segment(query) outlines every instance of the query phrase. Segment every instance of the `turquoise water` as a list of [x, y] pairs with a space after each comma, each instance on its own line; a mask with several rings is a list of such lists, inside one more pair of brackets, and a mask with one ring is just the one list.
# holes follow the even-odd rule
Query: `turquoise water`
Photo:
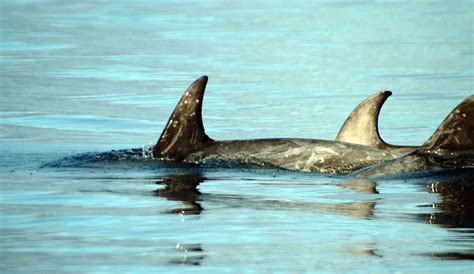
[[421, 145], [455, 106], [474, 91], [473, 1], [423, 2], [329, 2], [245, 1], [238, 3], [226, 1], [141, 1], [133, 4], [123, 1], [2, 1], [1, 6], [1, 90], [0, 235], [1, 269], [2, 273], [101, 272], [251, 272], [468, 273], [474, 270], [474, 219], [472, 174], [447, 174], [392, 180], [356, 181], [351, 178], [275, 170], [184, 167], [141, 159], [96, 159], [78, 154], [148, 146], [154, 144], [180, 96], [194, 79], [204, 74], [209, 76], [203, 112], [206, 131], [215, 140], [286, 137], [334, 139], [342, 123], [353, 108], [366, 97], [380, 90], [394, 91], [381, 112], [380, 133], [390, 144]]

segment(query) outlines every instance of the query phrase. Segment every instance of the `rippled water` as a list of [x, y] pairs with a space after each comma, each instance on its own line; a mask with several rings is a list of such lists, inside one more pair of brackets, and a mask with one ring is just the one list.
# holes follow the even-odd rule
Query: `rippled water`
[[194, 79], [206, 73], [209, 77], [203, 112], [207, 134], [217, 140], [280, 137], [334, 139], [346, 116], [362, 99], [382, 89], [395, 92], [383, 108], [380, 119], [381, 135], [392, 144], [421, 145], [455, 106], [473, 92], [473, 1], [423, 2], [314, 2], [257, 1], [236, 3], [225, 1], [169, 1], [128, 3], [116, 1], [4, 1], [0, 4], [1, 22], [1, 90], [0, 235], [1, 269], [2, 273], [101, 272], [319, 272], [404, 273], [437, 272], [468, 273], [473, 271], [474, 243], [473, 175], [468, 172], [436, 174], [425, 177], [370, 181], [282, 170], [185, 166], [142, 159], [95, 158], [95, 152], [144, 147], [155, 142], [181, 94]]

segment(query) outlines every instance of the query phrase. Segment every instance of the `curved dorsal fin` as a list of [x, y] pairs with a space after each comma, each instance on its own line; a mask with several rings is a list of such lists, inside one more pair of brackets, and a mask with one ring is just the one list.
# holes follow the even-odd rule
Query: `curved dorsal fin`
[[389, 145], [383, 141], [379, 134], [378, 125], [378, 119], [381, 107], [387, 99], [393, 93], [390, 91], [382, 91], [367, 98], [354, 109], [344, 123], [339, 132], [336, 138], [337, 141], [359, 144], [382, 149], [386, 149]]
[[421, 152], [428, 152], [434, 150], [474, 150], [474, 95], [471, 95], [458, 105], [445, 119], [430, 138], [425, 142], [419, 150]]
[[188, 88], [178, 103], [159, 139], [153, 150], [153, 157], [168, 157], [177, 160], [181, 160], [189, 154], [195, 151], [213, 141], [213, 140], [206, 135], [202, 120], [202, 105], [204, 93], [208, 78], [207, 76], [202, 76], [193, 82]]

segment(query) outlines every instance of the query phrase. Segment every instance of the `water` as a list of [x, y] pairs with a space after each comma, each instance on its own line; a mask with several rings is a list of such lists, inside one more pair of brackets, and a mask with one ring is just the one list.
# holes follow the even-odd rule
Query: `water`
[[362, 99], [380, 90], [391, 90], [395, 93], [386, 103], [380, 117], [381, 135], [391, 144], [421, 145], [455, 106], [473, 92], [473, 1], [425, 2], [314, 2], [257, 1], [236, 3], [223, 1], [169, 1], [132, 3], [117, 1], [2, 1], [1, 6], [1, 154], [0, 245], [2, 273], [101, 272], [315, 272], [408, 273], [437, 272], [468, 273], [474, 270], [474, 219], [472, 174], [435, 174], [425, 177], [370, 181], [281, 170], [182, 166], [141, 159], [97, 160], [90, 153], [147, 146], [155, 142], [183, 91], [194, 79], [204, 74], [210, 76], [202, 114], [208, 135], [218, 140], [281, 137], [334, 139], [346, 116]]

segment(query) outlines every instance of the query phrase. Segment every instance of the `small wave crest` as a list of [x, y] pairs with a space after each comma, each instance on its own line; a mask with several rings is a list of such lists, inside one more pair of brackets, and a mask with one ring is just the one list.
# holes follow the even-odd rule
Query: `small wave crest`
[[153, 146], [145, 146], [141, 148], [122, 149], [118, 150], [113, 150], [105, 152], [93, 152], [83, 153], [66, 157], [56, 161], [45, 164], [44, 167], [77, 167], [86, 166], [90, 164], [110, 163], [111, 162], [141, 161], [148, 160], [153, 158], [151, 153]]
[[274, 167], [258, 161], [252, 158], [235, 155], [231, 157], [196, 157], [184, 160], [183, 162], [177, 162], [167, 158], [155, 158], [152, 154], [153, 146], [149, 145], [140, 148], [122, 149], [103, 152], [88, 152], [70, 156], [51, 162], [47, 163], [42, 166], [44, 168], [98, 168], [126, 169], [130, 168], [137, 169], [153, 167], [153, 169], [161, 167], [163, 168], [176, 167], [195, 167], [197, 166], [205, 168], [260, 168], [264, 167], [269, 168], [274, 168]]

